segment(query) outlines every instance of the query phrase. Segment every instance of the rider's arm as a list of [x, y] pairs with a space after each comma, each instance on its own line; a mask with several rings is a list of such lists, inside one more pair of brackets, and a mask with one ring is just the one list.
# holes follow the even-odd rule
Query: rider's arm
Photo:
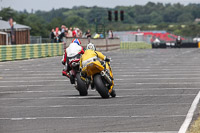
[[111, 60], [108, 58], [100, 52], [96, 51], [95, 51], [97, 55], [100, 59], [105, 61], [108, 62]]
[[106, 56], [104, 56], [101, 52], [95, 51], [95, 52], [97, 55], [101, 60], [105, 60]]
[[84, 51], [83, 46], [80, 52], [80, 54], [84, 54]]
[[65, 64], [67, 59], [67, 53], [65, 49], [65, 52], [63, 56], [62, 63]]

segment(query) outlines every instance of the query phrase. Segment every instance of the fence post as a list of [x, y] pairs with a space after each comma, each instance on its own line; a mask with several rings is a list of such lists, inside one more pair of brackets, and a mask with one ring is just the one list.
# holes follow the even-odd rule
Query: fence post
[[106, 51], [108, 51], [108, 38], [106, 36]]

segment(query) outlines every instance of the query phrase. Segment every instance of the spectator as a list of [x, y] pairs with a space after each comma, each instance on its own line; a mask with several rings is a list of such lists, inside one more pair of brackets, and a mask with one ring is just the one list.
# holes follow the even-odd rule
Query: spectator
[[[82, 32], [79, 28], [75, 27], [74, 26], [73, 31], [71, 26], [69, 29], [64, 25], [63, 26], [62, 24], [61, 29], [60, 31], [58, 27], [57, 27], [54, 29], [52, 29], [51, 36], [51, 42], [62, 42], [66, 40], [63, 39], [70, 37], [77, 37], [82, 38], [83, 36]], [[88, 30], [87, 34], [87, 38], [90, 38], [91, 37], [90, 30]], [[54, 41], [53, 40], [54, 37]]]
[[65, 30], [64, 34], [66, 35], [63, 36], [67, 38], [68, 36], [68, 28], [66, 26]]
[[88, 43], [90, 43], [91, 35], [89, 28], [88, 30], [85, 34], [88, 40]]
[[75, 26], [72, 32], [72, 37], [76, 37], [77, 35]]
[[65, 37], [65, 32], [66, 26], [64, 25], [61, 26], [61, 32], [60, 30], [61, 33], [59, 35], [59, 42], [62, 42], [63, 40], [64, 35]]
[[9, 21], [10, 27], [11, 25], [11, 44], [15, 44], [15, 33], [14, 29], [13, 18], [10, 18]]
[[108, 34], [108, 38], [111, 38], [109, 39], [113, 38], [113, 34], [112, 30], [109, 30]]
[[72, 28], [71, 26], [70, 29], [68, 31], [68, 37], [73, 37], [72, 31], [73, 33]]
[[91, 34], [89, 28], [88, 30], [85, 34], [87, 38], [91, 38]]
[[78, 27], [77, 30], [77, 37], [82, 37], [82, 32]]
[[58, 27], [56, 27], [55, 34], [55, 42], [59, 42], [60, 39], [59, 39], [61, 32]]
[[63, 25], [61, 27], [61, 33], [64, 33], [66, 28], [66, 27], [67, 26]]
[[51, 43], [54, 43], [55, 35], [55, 30], [53, 28], [50, 35], [51, 41]]

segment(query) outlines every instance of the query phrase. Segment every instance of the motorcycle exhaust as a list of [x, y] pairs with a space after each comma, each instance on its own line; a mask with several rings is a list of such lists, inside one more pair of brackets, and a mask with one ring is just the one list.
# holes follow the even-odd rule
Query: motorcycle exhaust
[[101, 71], [101, 76], [103, 76], [110, 85], [112, 85], [112, 81], [109, 76], [104, 72], [106, 71]]

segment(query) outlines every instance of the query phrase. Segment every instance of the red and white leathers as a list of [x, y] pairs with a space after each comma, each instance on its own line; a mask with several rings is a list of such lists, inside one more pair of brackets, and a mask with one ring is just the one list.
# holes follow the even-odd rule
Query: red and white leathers
[[76, 43], [71, 43], [67, 49], [66, 47], [65, 53], [64, 53], [62, 61], [63, 65], [65, 65], [65, 67], [62, 73], [64, 73], [62, 74], [68, 76], [68, 74], [67, 74], [71, 69], [69, 63], [69, 59], [71, 59], [77, 56], [81, 56], [79, 55], [84, 54], [84, 50], [82, 46], [81, 46]]

